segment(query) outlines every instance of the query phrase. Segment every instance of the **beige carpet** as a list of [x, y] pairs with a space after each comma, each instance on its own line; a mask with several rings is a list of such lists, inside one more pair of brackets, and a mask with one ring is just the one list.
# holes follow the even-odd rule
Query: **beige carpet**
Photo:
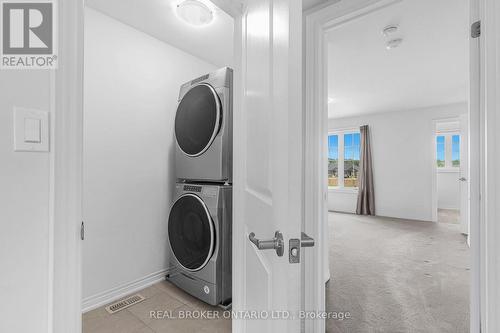
[[349, 214], [329, 213], [330, 259], [331, 280], [327, 285], [327, 311], [350, 312], [353, 318], [341, 320], [327, 319], [327, 332], [358, 333], [368, 332], [379, 333], [419, 332], [426, 333], [454, 333], [469, 332], [469, 249], [457, 225], [358, 216]]

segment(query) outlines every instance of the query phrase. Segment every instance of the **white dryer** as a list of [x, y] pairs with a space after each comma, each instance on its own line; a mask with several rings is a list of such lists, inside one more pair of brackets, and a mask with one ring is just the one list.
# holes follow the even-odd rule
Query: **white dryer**
[[179, 100], [175, 120], [176, 156], [176, 178], [194, 181], [232, 182], [232, 114], [233, 92], [233, 70], [226, 67], [193, 80], [182, 85], [180, 89]]

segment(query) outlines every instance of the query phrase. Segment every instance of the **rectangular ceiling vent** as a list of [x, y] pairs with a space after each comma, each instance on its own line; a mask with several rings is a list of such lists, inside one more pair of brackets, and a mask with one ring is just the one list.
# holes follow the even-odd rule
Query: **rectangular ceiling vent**
[[113, 314], [119, 311], [141, 302], [145, 299], [142, 295], [139, 294], [135, 294], [124, 299], [120, 300], [105, 307], [108, 313]]

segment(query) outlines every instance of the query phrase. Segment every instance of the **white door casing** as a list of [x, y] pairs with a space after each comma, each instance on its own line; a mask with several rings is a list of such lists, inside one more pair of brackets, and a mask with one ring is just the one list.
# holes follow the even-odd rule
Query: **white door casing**
[[[252, 311], [259, 316], [278, 316], [278, 319], [234, 318], [233, 323], [233, 332], [263, 332], [291, 333], [300, 331], [301, 322], [297, 316], [301, 306], [301, 264], [290, 264], [288, 254], [289, 239], [300, 239], [302, 215], [302, 145], [301, 76], [301, 30], [302, 14], [301, 1], [271, 0], [253, 0], [246, 3], [241, 18], [237, 19], [235, 27], [235, 51], [237, 66], [235, 90], [234, 139], [233, 248], [233, 312], [238, 315], [242, 311]], [[268, 240], [273, 238], [278, 229], [284, 236], [284, 254], [280, 258], [274, 250], [259, 250], [248, 238], [252, 231], [258, 239]], [[289, 315], [296, 317], [284, 319]]]
[[[460, 182], [460, 229], [463, 234], [469, 235], [469, 214], [470, 198], [469, 194], [468, 157], [468, 114], [460, 115], [460, 168], [459, 177], [458, 181]], [[469, 236], [467, 236], [467, 241], [470, 245], [469, 240], [470, 242]]]
[[[480, 61], [482, 52], [479, 38], [469, 38], [469, 100], [468, 125], [468, 158], [469, 162], [467, 179], [469, 184], [468, 188], [470, 203], [468, 214], [470, 219], [469, 234], [468, 238], [471, 246], [471, 264], [470, 311], [470, 333], [479, 333], [485, 328], [484, 309], [484, 295], [485, 289], [483, 264], [484, 244], [485, 237], [482, 219], [484, 215], [480, 198], [484, 181], [481, 170], [483, 166], [484, 152], [482, 151], [484, 130], [481, 124], [484, 114], [481, 104], [482, 95], [481, 80], [483, 69]], [[470, 0], [469, 26], [480, 19], [480, 3], [484, 0]], [[484, 332], [488, 332], [487, 328]]]

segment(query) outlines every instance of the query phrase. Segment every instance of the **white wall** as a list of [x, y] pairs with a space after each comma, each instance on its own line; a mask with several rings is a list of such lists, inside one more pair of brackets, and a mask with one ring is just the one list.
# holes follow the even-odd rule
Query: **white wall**
[[[374, 178], [376, 214], [380, 216], [432, 221], [432, 183], [434, 155], [433, 120], [454, 117], [467, 112], [467, 103], [461, 103], [413, 110], [376, 114], [349, 118], [329, 119], [329, 130], [357, 127], [366, 124], [370, 126], [372, 141], [372, 154], [374, 169]], [[356, 194], [329, 190], [329, 210], [354, 212], [356, 204]]]
[[85, 306], [91, 306], [100, 300], [94, 296], [104, 292], [111, 296], [118, 287], [160, 272], [167, 268], [167, 218], [172, 199], [173, 185], [175, 181], [173, 124], [180, 84], [216, 69], [212, 65], [170, 46], [94, 10], [87, 8], [85, 22], [85, 95], [84, 118], [84, 217], [86, 225], [86, 236], [83, 253], [83, 293]]
[[1, 70], [0, 75], [0, 248], [0, 294], [2, 298], [0, 305], [0, 332], [26, 332], [35, 333], [48, 331], [48, 302], [49, 284], [48, 280], [49, 246], [49, 183], [50, 155], [46, 153], [13, 152], [13, 106], [19, 106], [51, 111], [50, 86], [50, 75], [48, 71], [40, 70]]
[[460, 173], [458, 170], [454, 171], [447, 171], [438, 171], [437, 176], [438, 203], [438, 208], [445, 209], [460, 209], [460, 183], [458, 180], [460, 177]]

